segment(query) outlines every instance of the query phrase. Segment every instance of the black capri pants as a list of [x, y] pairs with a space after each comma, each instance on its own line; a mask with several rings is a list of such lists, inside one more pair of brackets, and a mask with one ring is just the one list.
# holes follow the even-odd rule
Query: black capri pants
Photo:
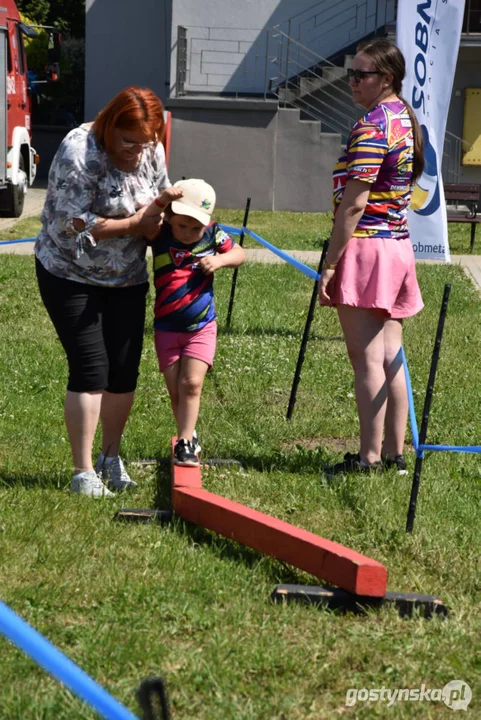
[[57, 277], [46, 270], [36, 258], [36, 269], [41, 298], [53, 323], [68, 360], [69, 372], [67, 390], [74, 392], [106, 391], [117, 394], [131, 392], [136, 388], [143, 341], [148, 283], [133, 286], [117, 288], [96, 286]]

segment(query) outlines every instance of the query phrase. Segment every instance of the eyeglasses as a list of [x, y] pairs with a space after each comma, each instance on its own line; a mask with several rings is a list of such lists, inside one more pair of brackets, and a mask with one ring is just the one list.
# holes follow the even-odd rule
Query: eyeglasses
[[130, 150], [134, 148], [141, 148], [141, 150], [148, 149], [153, 149], [157, 142], [151, 141], [147, 143], [142, 143], [127, 141], [122, 138], [120, 140], [120, 144], [123, 149]]
[[364, 71], [358, 69], [354, 70], [348, 67], [347, 72], [348, 81], [353, 80], [358, 83], [362, 80], [369, 75], [374, 74], [384, 74], [379, 71]]

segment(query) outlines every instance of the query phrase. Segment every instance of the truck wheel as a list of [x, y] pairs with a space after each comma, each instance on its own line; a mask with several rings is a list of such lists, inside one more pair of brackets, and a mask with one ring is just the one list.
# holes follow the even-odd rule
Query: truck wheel
[[7, 194], [5, 206], [6, 210], [4, 214], [5, 217], [20, 217], [23, 211], [26, 192], [27, 191], [28, 179], [25, 170], [25, 165], [23, 156], [20, 154], [19, 164], [18, 181], [18, 185], [10, 185], [5, 192]]

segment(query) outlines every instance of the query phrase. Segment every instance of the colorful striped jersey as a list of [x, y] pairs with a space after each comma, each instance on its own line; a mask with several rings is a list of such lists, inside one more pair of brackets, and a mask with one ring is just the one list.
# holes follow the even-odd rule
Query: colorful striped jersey
[[170, 224], [165, 220], [160, 232], [152, 245], [154, 274], [156, 293], [154, 327], [159, 330], [178, 332], [189, 332], [202, 328], [208, 323], [216, 319], [213, 290], [213, 274], [206, 275], [201, 270], [199, 260], [205, 256], [229, 252], [234, 246], [234, 242], [220, 227], [217, 223], [211, 223], [205, 230], [203, 237], [197, 242], [191, 245], [184, 244], [174, 239]]
[[407, 211], [411, 198], [413, 178], [413, 135], [411, 121], [405, 105], [401, 100], [385, 102], [376, 106], [357, 122], [351, 132], [346, 149], [336, 165], [333, 176], [334, 184], [333, 202], [335, 215], [341, 202], [346, 182], [351, 179], [364, 181], [372, 185], [366, 207], [354, 233], [355, 237], [391, 237], [399, 239], [409, 237], [407, 222]]

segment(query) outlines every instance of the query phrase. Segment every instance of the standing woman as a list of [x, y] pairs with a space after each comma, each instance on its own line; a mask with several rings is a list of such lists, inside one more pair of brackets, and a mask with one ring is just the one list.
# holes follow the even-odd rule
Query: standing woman
[[402, 320], [419, 312], [423, 304], [416, 277], [414, 254], [407, 224], [407, 212], [414, 183], [422, 172], [424, 163], [422, 134], [412, 109], [401, 96], [402, 81], [405, 75], [405, 60], [399, 48], [389, 39], [377, 38], [358, 47], [349, 76], [354, 101], [368, 111], [356, 124], [351, 132], [347, 146], [334, 171], [334, 227], [319, 285], [319, 304], [336, 306], [355, 377], [355, 390], [360, 426], [360, 449], [358, 454], [346, 453], [343, 462], [323, 468], [328, 477], [347, 472], [378, 472], [387, 467], [406, 468], [403, 449], [408, 413], [407, 391], [400, 350], [402, 343]]
[[[113, 495], [102, 480], [116, 491], [137, 485], [129, 477], [119, 456], [120, 441], [133, 402], [142, 347], [148, 275], [145, 258], [146, 244], [143, 237], [157, 235], [161, 222], [161, 216], [144, 217], [145, 208], [169, 183], [162, 140], [164, 128], [162, 103], [151, 90], [129, 86], [111, 100], [92, 123], [82, 125], [68, 134], [57, 151], [50, 170], [41, 230], [35, 245], [37, 275], [41, 296], [67, 356], [69, 372], [65, 405], [65, 418], [74, 464], [72, 491], [96, 497]], [[92, 448], [99, 417], [102, 425], [102, 450], [94, 469], [92, 461]]]

